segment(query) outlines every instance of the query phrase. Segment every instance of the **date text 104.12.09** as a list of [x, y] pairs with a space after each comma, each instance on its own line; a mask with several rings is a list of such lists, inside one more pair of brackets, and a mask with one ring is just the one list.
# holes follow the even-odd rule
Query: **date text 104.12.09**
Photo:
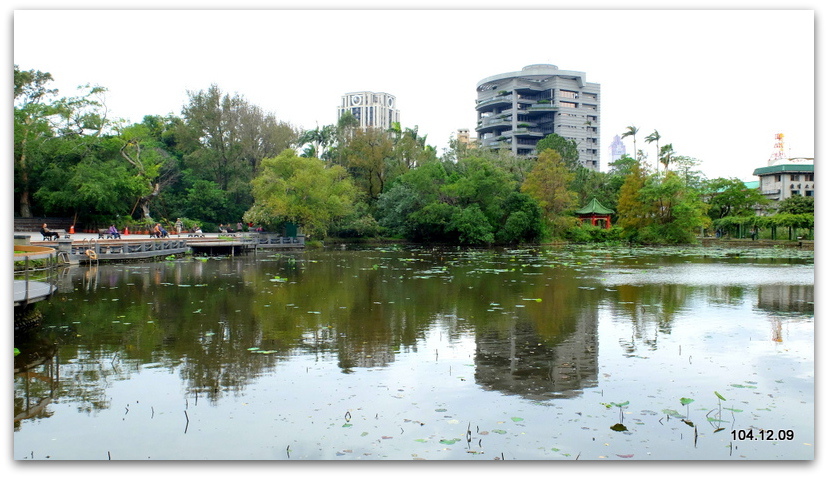
[[742, 429], [734, 430], [731, 431], [732, 439], [739, 441], [753, 440], [776, 441], [786, 441], [793, 440], [795, 434], [793, 430], [755, 429], [751, 428], [746, 430]]

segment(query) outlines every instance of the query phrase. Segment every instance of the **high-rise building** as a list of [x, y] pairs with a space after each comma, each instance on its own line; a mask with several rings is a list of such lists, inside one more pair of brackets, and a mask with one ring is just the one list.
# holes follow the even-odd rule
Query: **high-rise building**
[[338, 109], [337, 119], [341, 118], [345, 112], [350, 112], [359, 122], [360, 128], [372, 128], [389, 129], [394, 122], [399, 122], [400, 113], [396, 106], [396, 98], [392, 95], [381, 92], [362, 91], [349, 93], [342, 96], [340, 105]]
[[610, 155], [610, 159], [609, 163], [612, 163], [620, 159], [624, 155], [626, 154], [626, 148], [624, 144], [619, 135], [615, 135], [612, 142], [609, 147]]
[[484, 79], [477, 84], [477, 125], [478, 141], [481, 147], [496, 149], [506, 149], [517, 155], [535, 155], [537, 142], [549, 134], [555, 133], [566, 139], [575, 141], [579, 154], [579, 161], [584, 166], [595, 170], [599, 170], [600, 84], [587, 82], [585, 72], [559, 70], [557, 66], [548, 64], [537, 64], [524, 67], [521, 71], [498, 74]]

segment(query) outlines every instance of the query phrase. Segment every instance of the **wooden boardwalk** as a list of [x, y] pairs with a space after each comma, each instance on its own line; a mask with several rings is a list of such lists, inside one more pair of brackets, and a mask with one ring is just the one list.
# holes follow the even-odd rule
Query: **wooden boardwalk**
[[56, 291], [56, 286], [45, 282], [29, 280], [13, 280], [13, 295], [15, 307], [21, 306], [47, 299]]
[[211, 255], [238, 255], [256, 251], [261, 248], [270, 249], [275, 248], [298, 249], [305, 248], [304, 237], [287, 237], [263, 233], [244, 233], [242, 234], [225, 234], [195, 237], [183, 235], [160, 239], [154, 238], [124, 236], [120, 239], [98, 239], [87, 237], [81, 240], [75, 239], [61, 239], [54, 241], [33, 241], [32, 244], [56, 249], [59, 261], [71, 264], [106, 262], [149, 260], [190, 252]]

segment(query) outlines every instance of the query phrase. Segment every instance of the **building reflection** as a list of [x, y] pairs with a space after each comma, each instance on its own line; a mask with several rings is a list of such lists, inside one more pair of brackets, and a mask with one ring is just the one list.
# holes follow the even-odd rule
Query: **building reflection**
[[585, 313], [575, 319], [574, 330], [558, 337], [544, 337], [537, 333], [534, 322], [526, 321], [516, 322], [505, 337], [496, 331], [478, 334], [475, 359], [475, 380], [480, 386], [507, 394], [515, 394], [531, 400], [546, 400], [556, 398], [569, 398], [581, 395], [584, 389], [597, 386], [598, 358], [597, 316], [593, 313]]

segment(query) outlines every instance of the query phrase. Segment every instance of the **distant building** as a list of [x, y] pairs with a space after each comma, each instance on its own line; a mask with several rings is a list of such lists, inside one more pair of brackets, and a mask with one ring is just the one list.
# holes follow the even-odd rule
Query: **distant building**
[[539, 140], [553, 133], [576, 143], [581, 164], [593, 170], [599, 170], [600, 90], [600, 84], [587, 82], [585, 72], [559, 70], [557, 66], [548, 64], [537, 64], [524, 67], [521, 71], [504, 73], [488, 77], [478, 82], [476, 108], [478, 119], [477, 131], [479, 144], [484, 148], [510, 150], [513, 154], [524, 156], [536, 154], [536, 145]]
[[609, 147], [610, 157], [609, 163], [612, 163], [620, 159], [626, 154], [626, 148], [620, 136], [616, 135], [613, 140]]
[[470, 149], [475, 149], [477, 146], [477, 138], [471, 137], [468, 129], [458, 129], [456, 139], [458, 143], [464, 145]]
[[810, 197], [814, 197], [814, 158], [794, 158], [788, 159], [783, 157], [770, 160], [768, 166], [755, 169], [753, 174], [759, 177], [759, 189], [765, 197], [772, 200], [779, 201], [798, 195]]
[[396, 106], [396, 97], [387, 93], [379, 92], [362, 91], [348, 93], [342, 96], [340, 105], [338, 109], [337, 119], [341, 118], [345, 112], [350, 112], [359, 121], [359, 125], [361, 129], [372, 128], [389, 129], [393, 123], [400, 122], [400, 113]]

